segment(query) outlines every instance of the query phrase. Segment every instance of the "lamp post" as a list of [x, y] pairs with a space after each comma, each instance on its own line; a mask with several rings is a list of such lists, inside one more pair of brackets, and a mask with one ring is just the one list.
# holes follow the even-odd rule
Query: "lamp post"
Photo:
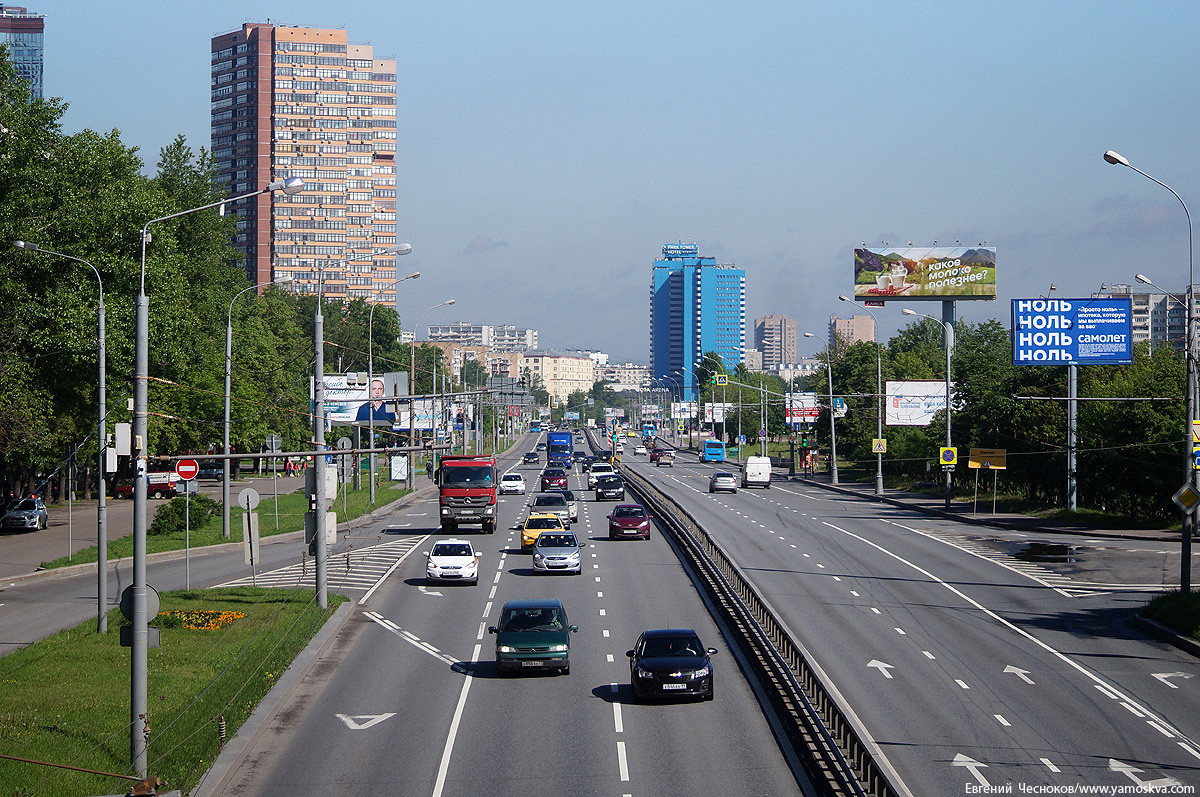
[[[369, 464], [370, 484], [369, 495], [370, 505], [374, 506], [376, 498], [376, 455], [373, 450], [375, 446], [374, 429], [374, 408], [372, 390], [372, 385], [374, 376], [373, 367], [373, 312], [376, 306], [374, 302], [370, 305], [368, 327], [369, 334], [368, 353], [368, 400], [370, 408], [368, 413], [369, 421], [369, 447], [372, 451], [369, 456]], [[412, 250], [411, 244], [398, 244], [394, 249], [396, 256], [410, 254]], [[402, 281], [420, 278], [420, 272], [415, 272], [397, 280], [393, 284], [394, 291]]]
[[43, 253], [71, 261], [83, 263], [93, 270], [98, 282], [98, 420], [97, 432], [98, 454], [97, 488], [98, 494], [98, 513], [97, 520], [98, 542], [97, 592], [97, 631], [105, 634], [107, 630], [107, 563], [106, 460], [107, 437], [106, 430], [106, 363], [105, 314], [102, 279], [97, 268], [87, 260], [46, 249], [30, 242], [14, 241], [13, 246], [19, 249]]
[[135, 321], [135, 360], [133, 441], [136, 464], [133, 528], [134, 545], [132, 582], [130, 587], [133, 607], [129, 636], [131, 652], [131, 681], [130, 730], [131, 767], [138, 777], [145, 777], [148, 751], [147, 683], [148, 625], [147, 607], [149, 591], [146, 581], [146, 518], [148, 451], [148, 339], [149, 335], [148, 302], [145, 292], [146, 248], [151, 239], [149, 228], [153, 224], [280, 190], [289, 196], [303, 190], [303, 181], [299, 177], [273, 181], [262, 189], [153, 219], [144, 224], [140, 232], [141, 253], [140, 274]]
[[[409, 417], [410, 421], [409, 436], [409, 447], [413, 448], [415, 437], [415, 413], [416, 407], [415, 402], [411, 397], [416, 395], [415, 384], [415, 352], [417, 332], [421, 321], [430, 312], [441, 307], [455, 304], [456, 299], [452, 298], [428, 308], [419, 316], [413, 330], [413, 341], [410, 347], [410, 396]], [[414, 451], [410, 451], [408, 472], [410, 485], [415, 484]], [[433, 387], [436, 391], [436, 383]]]
[[[882, 424], [882, 348], [876, 340], [877, 360], [877, 439], [883, 439]], [[883, 495], [882, 452], [877, 452], [877, 467], [875, 485], [875, 495]], [[873, 312], [868, 308], [862, 307], [872, 318], [878, 332], [878, 321]], [[854, 303], [851, 298], [844, 294], [839, 296], [839, 300]]]
[[237, 292], [231, 301], [228, 309], [225, 346], [224, 395], [223, 428], [223, 451], [222, 514], [222, 532], [225, 539], [230, 539], [230, 494], [231, 474], [230, 459], [230, 439], [232, 344], [232, 311], [235, 301], [246, 292], [271, 284], [285, 284], [291, 282], [293, 278], [290, 274], [282, 274], [271, 281], [248, 286]]
[[[831, 434], [831, 484], [839, 484], [836, 449], [836, 439], [832, 383], [832, 362], [833, 350], [832, 341], [827, 341], [827, 366], [829, 394], [829, 407]], [[803, 337], [820, 338], [812, 333], [804, 332]]]
[[[951, 398], [951, 355], [954, 343], [954, 329], [952, 325], [932, 315], [917, 312], [909, 308], [903, 308], [902, 315], [921, 316], [932, 320], [943, 326], [945, 333], [946, 365], [945, 387], [946, 399], [946, 448], [952, 448], [951, 429], [952, 405]], [[945, 509], [949, 510], [951, 506], [952, 494], [952, 472], [949, 466], [943, 465], [945, 476]]]
[[[1186, 403], [1187, 427], [1184, 434], [1185, 448], [1185, 486], [1195, 488], [1195, 472], [1190, 450], [1197, 409], [1196, 403], [1197, 373], [1194, 331], [1195, 294], [1194, 290], [1193, 263], [1194, 238], [1192, 220], [1185, 202], [1174, 189], [1131, 164], [1127, 159], [1114, 151], [1110, 150], [1103, 153], [1104, 160], [1110, 164], [1126, 166], [1169, 191], [1180, 203], [1184, 210], [1188, 225], [1188, 283], [1186, 309]], [[1190, 571], [1191, 541], [1195, 523], [1194, 510], [1185, 510], [1182, 515], [1180, 592], [1190, 593]]]

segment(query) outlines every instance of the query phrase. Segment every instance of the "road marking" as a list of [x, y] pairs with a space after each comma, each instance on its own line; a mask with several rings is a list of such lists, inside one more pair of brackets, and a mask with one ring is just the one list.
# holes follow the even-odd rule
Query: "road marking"
[[1159, 723], [1153, 720], [1147, 720], [1147, 724], [1159, 732], [1164, 736], [1168, 738], [1174, 738], [1175, 736], [1171, 729], [1165, 727]]
[[606, 610], [604, 609], [599, 609], [599, 615], [602, 616], [606, 616]]
[[860, 594], [856, 591], [851, 589], [850, 594], [855, 597], [860, 597]]
[[602, 635], [605, 639], [610, 637], [610, 633], [608, 629], [603, 629], [602, 631]]
[[431, 590], [425, 586], [419, 584], [418, 590], [421, 594], [435, 596], [442, 596], [442, 592]]
[[609, 664], [614, 662], [614, 658], [613, 654], [609, 653], [611, 654], [606, 654], [606, 660]]
[[1179, 746], [1195, 758], [1200, 759], [1200, 750], [1198, 750], [1194, 747], [1184, 742], [1178, 742]]
[[892, 679], [893, 677], [888, 670], [894, 668], [894, 666], [878, 660], [871, 660], [866, 666], [878, 669], [883, 676], [887, 679]]
[[960, 679], [955, 679], [955, 683], [959, 685], [962, 689], [967, 690], [971, 689], [967, 683]]
[[1027, 684], [1033, 685], [1035, 682], [1028, 677], [1030, 671], [1019, 668], [1012, 665], [1007, 665], [1003, 671], [1006, 674], [1013, 674], [1015, 675]]
[[488, 599], [490, 600], [494, 599], [498, 587], [494, 584], [489, 593]]
[[999, 714], [993, 714], [994, 718], [1004, 727], [1010, 727], [1011, 724], [1006, 718]]
[[603, 592], [599, 591], [595, 594], [598, 598], [602, 598], [604, 597]]
[[617, 752], [620, 775], [620, 780], [624, 782], [629, 780], [629, 775], [626, 757], [625, 742], [617, 742]]
[[1172, 672], [1170, 673], [1152, 673], [1152, 676], [1173, 689], [1177, 689], [1179, 687], [1168, 679], [1177, 677], [1187, 679], [1191, 678], [1192, 674], [1180, 672]]
[[957, 767], [964, 767], [968, 769], [979, 784], [984, 787], [990, 787], [989, 783], [979, 771], [982, 768], [987, 768], [988, 765], [983, 764], [960, 753], [957, 753], [951, 765]]
[[[447, 738], [437, 775], [433, 792], [433, 797], [441, 797], [446, 775], [458, 728], [461, 719], [467, 696], [473, 677], [467, 673], [463, 684]], [[477, 662], [481, 648], [479, 643], [474, 648], [471, 659], [472, 663]]]
[[902, 628], [898, 627], [894, 627], [894, 630], [900, 635], [906, 635], [906, 633]]
[[[614, 718], [615, 733], [623, 733], [623, 723], [621, 705], [618, 701], [613, 703]], [[612, 684], [613, 690], [615, 693], [617, 684]]]
[[334, 715], [342, 720], [350, 730], [362, 730], [372, 727], [389, 718], [396, 715], [394, 711], [388, 713], [373, 715], [348, 715], [337, 713]]
[[499, 570], [495, 575], [494, 580], [494, 584], [498, 583], [503, 571]]
[[1056, 773], [1060, 773], [1062, 771], [1052, 763], [1049, 759], [1045, 758], [1040, 758], [1040, 761], [1052, 772]]
[[1109, 758], [1109, 770], [1119, 772], [1125, 775], [1138, 785], [1142, 791], [1151, 792], [1159, 791], [1167, 788], [1182, 787], [1181, 783], [1173, 778], [1167, 777], [1144, 781], [1137, 777], [1137, 773], [1143, 772], [1143, 770], [1117, 760]]
[[871, 611], [876, 614], [880, 616], [881, 612], [878, 608], [874, 607], [871, 607]]
[[928, 659], [932, 660], [936, 660], [934, 654], [933, 655], [930, 651], [924, 650], [922, 652]]
[[490, 614], [493, 603], [492, 601], [488, 601], [485, 606], [485, 608], [482, 616], [486, 619]]
[[457, 660], [443, 653], [435, 647], [423, 641], [409, 632], [401, 628], [393, 622], [372, 611], [368, 611], [363, 614], [369, 619], [385, 628], [409, 644], [441, 661], [453, 666], [460, 664]]

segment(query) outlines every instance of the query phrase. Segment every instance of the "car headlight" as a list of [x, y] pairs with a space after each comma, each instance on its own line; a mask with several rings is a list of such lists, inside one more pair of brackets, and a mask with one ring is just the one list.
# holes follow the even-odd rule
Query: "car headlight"
[[485, 512], [485, 514], [489, 515], [493, 514], [494, 508], [494, 506], [488, 506]]
[[567, 652], [569, 647], [565, 644], [556, 644], [549, 647], [549, 652]]
[[637, 677], [644, 679], [652, 679], [654, 674], [649, 671], [645, 670], [639, 666], [637, 669]]
[[516, 651], [514, 647], [505, 645], [501, 645], [496, 648], [499, 653], [515, 653]]
[[582, 554], [578, 551], [568, 556], [569, 561], [579, 561]]
[[541, 553], [535, 553], [533, 559], [534, 557], [534, 561], [542, 561], [544, 557]]
[[695, 671], [691, 674], [693, 678], [702, 678], [709, 675], [711, 672], [711, 666], [706, 666]]

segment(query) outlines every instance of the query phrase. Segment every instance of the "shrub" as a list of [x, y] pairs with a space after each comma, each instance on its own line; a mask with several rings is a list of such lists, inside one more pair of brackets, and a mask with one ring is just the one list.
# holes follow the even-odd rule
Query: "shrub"
[[[160, 507], [147, 531], [147, 535], [161, 535], [185, 532], [185, 520], [190, 520], [190, 528], [195, 531], [205, 526], [220, 510], [221, 503], [207, 496], [197, 494], [189, 497], [180, 496], [172, 499], [165, 505]], [[190, 518], [186, 517], [185, 512], [190, 514]]]

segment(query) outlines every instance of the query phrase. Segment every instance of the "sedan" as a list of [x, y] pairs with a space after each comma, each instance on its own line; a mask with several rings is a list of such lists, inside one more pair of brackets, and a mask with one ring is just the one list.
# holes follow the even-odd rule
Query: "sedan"
[[545, 532], [538, 537], [533, 550], [533, 568], [535, 572], [564, 572], [580, 575], [582, 571], [582, 547], [575, 535], [570, 533]]
[[694, 629], [657, 629], [644, 631], [639, 637], [634, 648], [626, 652], [630, 665], [630, 682], [635, 699], [642, 699], [653, 696], [668, 697], [675, 695], [699, 696], [704, 700], [713, 700], [713, 669], [710, 657], [718, 652], [715, 648], [704, 648]]
[[499, 488], [501, 494], [525, 494], [526, 490], [526, 486], [523, 476], [518, 473], [506, 473], [501, 478]]
[[569, 517], [572, 524], [578, 520], [578, 501], [576, 495], [572, 490], [562, 489], [557, 489], [547, 492], [561, 494], [566, 501], [569, 511]]
[[426, 577], [427, 582], [437, 582], [460, 581], [476, 585], [478, 581], [478, 568], [479, 554], [475, 552], [469, 541], [460, 539], [448, 539], [437, 543], [424, 555], [428, 558]]
[[609, 524], [608, 534], [609, 539], [630, 538], [637, 538], [649, 540], [651, 519], [644, 507], [634, 504], [619, 504], [614, 509], [613, 513], [608, 516]]
[[718, 491], [727, 491], [733, 493], [737, 493], [737, 481], [733, 473], [726, 472], [715, 472], [710, 479], [708, 493], [714, 493]]
[[7, 511], [0, 520], [0, 527], [7, 529], [26, 529], [39, 530], [48, 528], [48, 513], [42, 499], [35, 497], [30, 497], [21, 500], [12, 508]]
[[523, 456], [523, 464], [535, 464], [539, 463], [540, 459], [537, 453], [533, 451], [529, 451], [531, 452], [526, 452]]
[[532, 499], [530, 512], [537, 514], [552, 514], [558, 516], [564, 526], [569, 527], [572, 521], [570, 507], [564, 495], [560, 492], [547, 492], [538, 494]]
[[554, 489], [569, 489], [567, 472], [561, 468], [547, 468], [542, 472], [540, 488], [542, 492]]
[[565, 532], [566, 528], [557, 515], [547, 514], [531, 514], [525, 521], [521, 528], [521, 552], [527, 552], [533, 549], [539, 536], [546, 531], [556, 531]]
[[621, 501], [625, 499], [625, 486], [623, 481], [619, 475], [615, 474], [603, 474], [597, 480], [595, 487], [595, 494], [596, 500], [616, 500]]

